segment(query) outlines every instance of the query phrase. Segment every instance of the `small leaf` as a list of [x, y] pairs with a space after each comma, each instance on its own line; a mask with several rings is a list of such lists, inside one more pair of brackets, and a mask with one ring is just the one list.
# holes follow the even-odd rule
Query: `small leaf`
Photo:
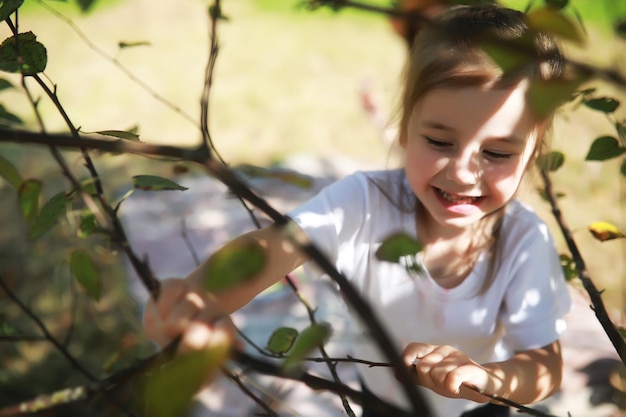
[[613, 98], [609, 97], [601, 97], [599, 98], [594, 98], [583, 100], [583, 104], [589, 108], [609, 114], [614, 112], [620, 105], [619, 101]]
[[9, 324], [4, 322], [0, 322], [0, 336], [12, 336], [18, 334], [18, 330], [16, 328]]
[[213, 18], [219, 20], [228, 21], [229, 19], [228, 17], [223, 14], [220, 6], [218, 2], [217, 4], [216, 2], [217, 6], [211, 5], [209, 8], [209, 15]]
[[0, 125], [10, 126], [11, 125], [23, 125], [23, 122], [19, 117], [8, 111], [6, 109], [3, 105], [0, 104]]
[[121, 49], [142, 46], [151, 46], [151, 43], [148, 41], [141, 41], [129, 42], [122, 41], [118, 42], [118, 47]]
[[174, 190], [186, 191], [188, 188], [180, 185], [166, 178], [150, 175], [138, 175], [133, 177], [133, 183], [135, 188], [143, 190], [155, 191]]
[[70, 270], [80, 284], [94, 300], [99, 301], [101, 294], [101, 281], [100, 274], [96, 265], [91, 258], [88, 253], [82, 250], [76, 250], [71, 253]]
[[594, 140], [585, 158], [588, 161], [602, 161], [617, 157], [621, 155], [625, 152], [625, 148], [620, 147], [619, 141], [615, 138], [610, 136], [603, 136]]
[[549, 7], [558, 10], [560, 10], [567, 6], [569, 2], [569, 0], [545, 0], [545, 4]]
[[588, 226], [588, 229], [595, 238], [600, 241], [605, 241], [620, 238], [626, 237], [623, 233], [619, 231], [617, 227], [610, 223], [606, 222], [595, 222]]
[[240, 242], [242, 241], [233, 241], [224, 246], [212, 255], [208, 262], [206, 276], [204, 284], [207, 291], [212, 292], [218, 292], [240, 283], [248, 281], [258, 275], [266, 265], [267, 257], [265, 249], [256, 241]]
[[588, 77], [581, 75], [569, 79], [563, 78], [559, 78], [548, 80], [543, 80], [537, 79], [532, 81], [527, 92], [527, 98], [532, 111], [541, 119], [551, 116], [558, 107], [574, 98], [574, 93]]
[[270, 337], [268, 341], [267, 345], [265, 349], [274, 354], [280, 355], [284, 354], [291, 349], [298, 335], [298, 331], [296, 329], [289, 327], [282, 327], [275, 330]]
[[0, 91], [15, 88], [13, 84], [9, 81], [3, 78], [0, 78]]
[[41, 209], [38, 216], [33, 222], [30, 228], [29, 236], [31, 239], [35, 239], [41, 236], [55, 225], [60, 215], [65, 212], [68, 199], [64, 192], [60, 192], [51, 198]]
[[626, 177], [626, 157], [622, 162], [620, 169], [620, 172], [622, 176]]
[[177, 417], [189, 415], [190, 408], [195, 396], [204, 386], [218, 375], [221, 367], [227, 360], [230, 347], [229, 343], [225, 342], [212, 346], [205, 350], [176, 355], [172, 360], [159, 367], [155, 372], [142, 376], [140, 394], [143, 415], [155, 417]]
[[93, 6], [96, 2], [96, 0], [76, 0], [76, 2], [80, 8], [81, 12], [85, 13], [89, 11]]
[[114, 137], [122, 139], [129, 140], [137, 142], [140, 142], [140, 137], [135, 132], [131, 131], [108, 130], [103, 130], [105, 131], [100, 131], [94, 132], [105, 136], [107, 136]]
[[45, 46], [36, 40], [36, 36], [31, 32], [27, 32], [5, 39], [0, 46], [0, 70], [15, 73], [21, 72], [25, 75], [34, 75], [45, 70], [47, 63], [47, 54]]
[[578, 277], [578, 272], [575, 263], [571, 257], [565, 254], [560, 254], [560, 261], [563, 272], [566, 279], [568, 281]]
[[313, 181], [311, 177], [294, 171], [288, 170], [271, 169], [250, 165], [241, 165], [236, 168], [236, 170], [251, 178], [267, 178], [279, 181], [305, 189], [309, 189], [313, 186]]
[[504, 73], [508, 73], [513, 71], [526, 65], [534, 59], [531, 47], [526, 38], [519, 40], [511, 41], [511, 45], [509, 47], [508, 45], [487, 40], [481, 43], [482, 50], [492, 59], [495, 64], [501, 68]]
[[583, 44], [584, 37], [576, 24], [554, 7], [544, 7], [533, 10], [526, 15], [527, 22], [529, 26], [537, 31], [552, 34], [579, 44]]
[[[549, 201], [548, 196], [544, 188], [538, 188], [537, 190], [539, 194], [540, 197], [545, 201]], [[554, 196], [557, 199], [562, 198], [566, 196], [566, 194], [562, 192], [556, 192], [555, 191]]]
[[33, 179], [28, 179], [30, 180], [23, 181], [18, 190], [18, 201], [22, 215], [30, 226], [37, 216], [39, 209], [39, 202], [42, 184], [39, 180]]
[[378, 260], [396, 263], [400, 263], [403, 258], [408, 257], [414, 257], [415, 255], [423, 250], [423, 245], [414, 238], [404, 233], [398, 233], [387, 237], [376, 251], [375, 255]]
[[18, 190], [23, 181], [21, 176], [19, 172], [15, 166], [1, 155], [0, 156], [0, 177], [4, 178], [14, 189]]
[[626, 18], [622, 18], [615, 22], [614, 27], [615, 32], [618, 37], [622, 39], [626, 39]]
[[78, 231], [78, 236], [82, 238], [89, 236], [97, 229], [98, 225], [94, 214], [89, 209], [85, 209], [81, 215], [80, 225]]
[[4, 21], [23, 4], [23, 0], [3, 0], [0, 5], [0, 21]]
[[565, 155], [561, 152], [557, 151], [553, 151], [547, 154], [540, 155], [537, 159], [537, 164], [540, 169], [545, 170], [549, 172], [553, 172], [559, 169], [563, 165], [565, 160]]
[[615, 128], [619, 138], [621, 138], [625, 143], [626, 141], [626, 119], [624, 120], [615, 122]]
[[283, 370], [288, 373], [292, 373], [297, 367], [301, 360], [305, 358], [315, 349], [322, 346], [332, 333], [332, 328], [329, 323], [324, 322], [320, 323], [315, 323], [306, 328], [299, 334], [282, 366]]

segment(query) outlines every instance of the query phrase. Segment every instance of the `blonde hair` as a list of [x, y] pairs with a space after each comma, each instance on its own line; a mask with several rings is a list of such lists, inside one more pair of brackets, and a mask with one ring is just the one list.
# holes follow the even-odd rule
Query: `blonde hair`
[[[481, 4], [472, 6], [460, 6], [451, 8], [422, 30], [416, 38], [410, 51], [404, 76], [404, 86], [401, 99], [399, 141], [403, 147], [406, 142], [407, 128], [410, 115], [417, 102], [429, 91], [442, 88], [466, 87], [505, 88], [515, 85], [523, 79], [540, 79], [544, 81], [557, 78], [564, 74], [564, 58], [554, 39], [545, 33], [531, 31], [526, 22], [524, 13], [494, 4]], [[509, 47], [511, 56], [520, 55], [519, 65], [505, 72], [489, 56], [482, 48], [487, 44], [501, 47], [505, 52]], [[549, 124], [549, 117], [537, 119], [537, 126], [545, 130]]]

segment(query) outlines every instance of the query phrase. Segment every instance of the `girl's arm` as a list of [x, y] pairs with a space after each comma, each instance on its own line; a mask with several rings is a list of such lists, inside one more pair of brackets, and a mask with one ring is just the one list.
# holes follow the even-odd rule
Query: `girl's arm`
[[556, 341], [549, 345], [539, 348], [518, 352], [508, 360], [480, 365], [472, 360], [462, 352], [450, 346], [439, 346], [420, 343], [411, 343], [404, 349], [403, 356], [406, 365], [415, 369], [416, 382], [443, 396], [454, 398], [464, 398], [478, 402], [486, 402], [490, 399], [467, 387], [471, 386], [483, 390], [487, 393], [508, 399], [520, 404], [529, 404], [543, 399], [553, 394], [560, 386], [562, 375], [562, 361], [560, 343]]
[[165, 346], [175, 338], [182, 336], [179, 350], [186, 351], [205, 349], [222, 341], [234, 338], [234, 330], [228, 315], [245, 305], [258, 294], [304, 263], [307, 259], [301, 252], [295, 249], [278, 227], [270, 226], [243, 235], [226, 244], [221, 250], [227, 249], [229, 245], [237, 245], [248, 242], [255, 242], [265, 249], [265, 264], [258, 274], [249, 280], [229, 288], [217, 294], [211, 294], [206, 291], [204, 283], [208, 274], [210, 258], [206, 260], [185, 279], [170, 279], [162, 282], [159, 300], [149, 300], [144, 313], [144, 326], [149, 337], [161, 346]]

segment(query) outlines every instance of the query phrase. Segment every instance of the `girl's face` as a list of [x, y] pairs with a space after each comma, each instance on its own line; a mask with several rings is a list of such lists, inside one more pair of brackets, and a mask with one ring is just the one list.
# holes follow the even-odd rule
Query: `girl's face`
[[535, 123], [526, 107], [526, 92], [528, 83], [524, 81], [508, 89], [487, 89], [479, 87], [454, 88], [434, 90], [425, 94], [415, 106], [407, 126], [405, 168], [409, 184], [426, 211], [428, 221], [447, 230], [465, 228], [487, 215], [501, 208], [513, 198], [520, 184], [527, 165], [535, 150]]

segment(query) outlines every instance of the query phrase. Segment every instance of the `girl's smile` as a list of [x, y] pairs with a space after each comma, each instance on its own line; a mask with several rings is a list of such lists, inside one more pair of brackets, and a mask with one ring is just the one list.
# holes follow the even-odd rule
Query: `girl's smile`
[[433, 187], [433, 190], [443, 206], [447, 208], [451, 212], [461, 214], [469, 214], [474, 210], [478, 210], [480, 204], [484, 198], [483, 196], [459, 195], [453, 195], [439, 188]]
[[431, 228], [436, 225], [443, 227], [440, 231], [464, 228], [501, 208], [513, 198], [520, 184], [524, 172], [535, 149], [535, 123], [526, 108], [526, 92], [528, 83], [523, 81], [512, 87], [499, 89], [476, 87], [433, 90], [424, 95], [416, 104], [408, 124], [406, 145], [406, 171], [409, 184], [425, 209]]

